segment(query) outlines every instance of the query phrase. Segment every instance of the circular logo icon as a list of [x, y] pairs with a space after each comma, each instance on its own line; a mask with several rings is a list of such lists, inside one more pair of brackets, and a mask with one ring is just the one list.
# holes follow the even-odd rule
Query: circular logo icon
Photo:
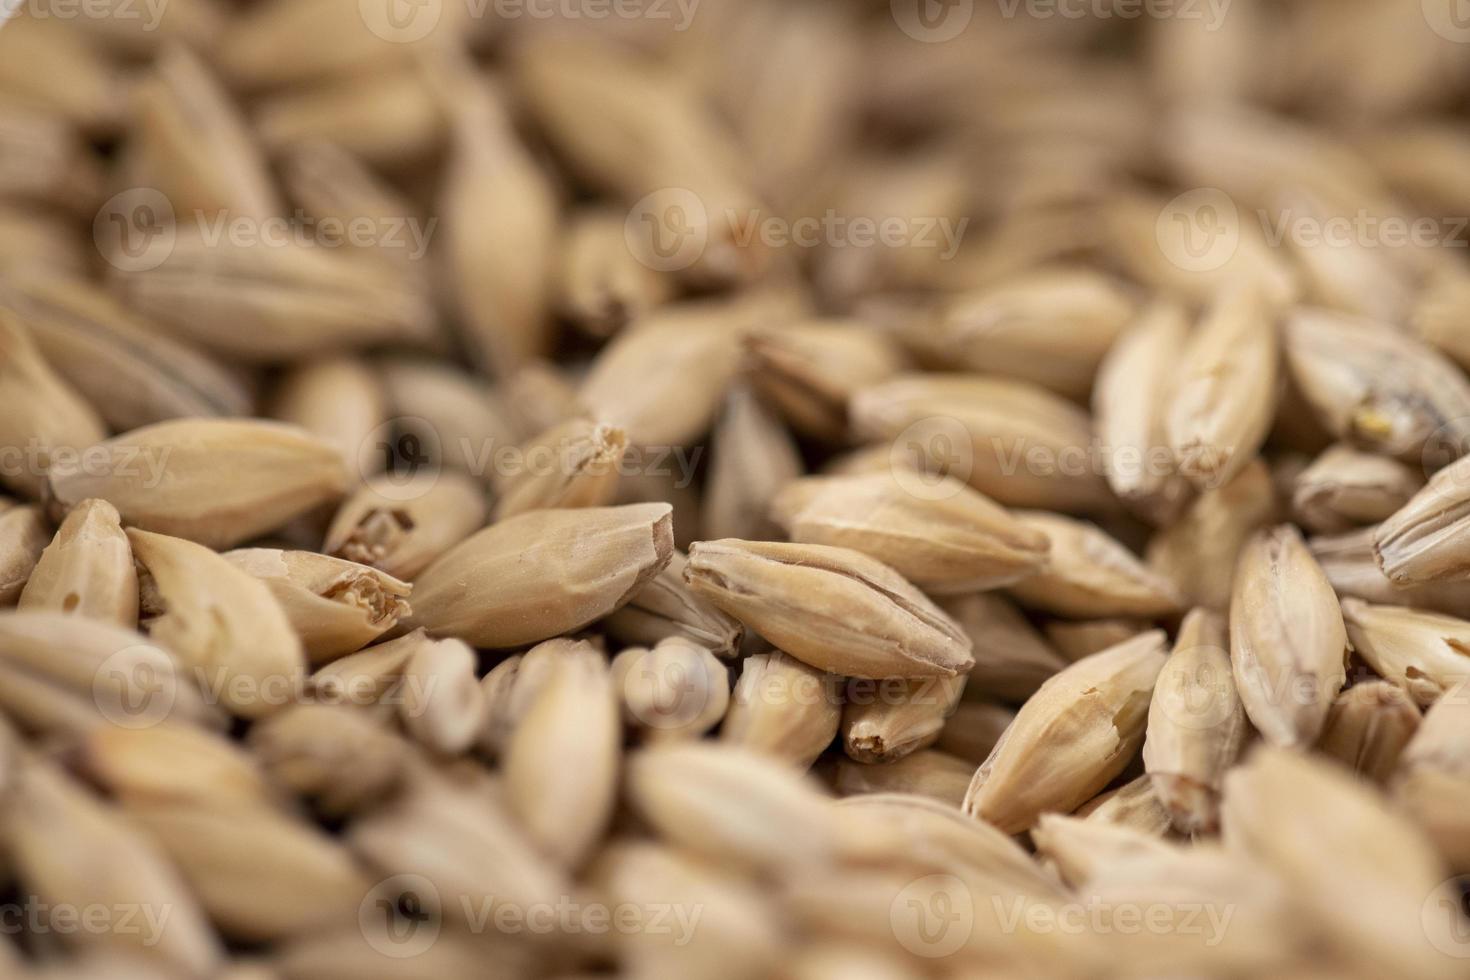
[[626, 244], [635, 258], [642, 264], [656, 271], [673, 272], [689, 268], [703, 256], [709, 237], [709, 215], [701, 199], [692, 191], [682, 188], [664, 188], [646, 195], [633, 205], [625, 220], [624, 232]]
[[714, 683], [727, 683], [723, 678], [713, 678], [703, 669], [706, 663], [702, 659], [671, 656], [656, 649], [639, 651], [623, 676], [622, 684], [624, 701], [634, 719], [644, 727], [659, 730], [677, 730], [693, 724], [709, 706]]
[[964, 946], [971, 934], [975, 923], [974, 899], [970, 890], [961, 879], [951, 875], [933, 874], [914, 880], [900, 891], [890, 906], [890, 922], [895, 938], [909, 953], [926, 958], [938, 958], [952, 955]]
[[1239, 245], [1241, 229], [1238, 209], [1232, 199], [1222, 191], [1214, 188], [1199, 188], [1179, 195], [1165, 205], [1156, 221], [1156, 240], [1165, 258], [1176, 267], [1188, 272], [1206, 272], [1220, 269], [1234, 257]]
[[1456, 43], [1470, 43], [1470, 0], [1421, 0], [1421, 6], [1424, 18], [1431, 29], [1441, 37]]
[[94, 218], [93, 227], [94, 244], [103, 259], [118, 270], [129, 273], [149, 271], [162, 265], [172, 254], [177, 238], [176, 215], [171, 203], [163, 193], [153, 188], [137, 187], [119, 192], [103, 204]]
[[145, 729], [163, 722], [172, 711], [181, 681], [175, 660], [159, 648], [148, 644], [137, 644], [120, 649], [103, 660], [94, 673], [92, 684], [93, 700], [100, 714], [114, 725], [129, 729]]
[[424, 39], [437, 27], [443, 12], [443, 0], [358, 0], [360, 17], [370, 32], [383, 40], [395, 43], [413, 43]]
[[891, 13], [899, 28], [912, 39], [927, 43], [940, 43], [955, 38], [967, 28], [971, 21], [974, 11], [974, 0], [890, 0]]
[[[1461, 417], [1450, 420], [1439, 426], [1425, 439], [1421, 451], [1421, 466], [1425, 476], [1431, 476], [1442, 471], [1452, 463], [1470, 453], [1470, 417]], [[1470, 472], [1464, 476], [1455, 478], [1470, 480]]]
[[381, 881], [369, 891], [360, 904], [358, 912], [358, 924], [363, 937], [374, 950], [385, 956], [397, 959], [411, 958], [425, 953], [438, 938], [441, 927], [441, 907], [439, 894], [433, 883], [423, 876], [415, 874], [400, 874]]
[[1470, 959], [1470, 875], [1463, 875], [1444, 882], [1430, 894], [1421, 907], [1421, 922], [1426, 936], [1433, 947], [1445, 955], [1460, 959]]
[[1228, 652], [1214, 647], [1199, 647], [1196, 651], [1206, 652], [1205, 656], [1180, 656], [1187, 651], [1175, 651], [1166, 663], [1158, 678], [1154, 701], [1169, 719], [1181, 727], [1196, 731], [1208, 730], [1226, 724], [1240, 708]]
[[[441, 470], [442, 444], [437, 429], [429, 420], [414, 416], [400, 416], [382, 423], [370, 432], [354, 458], [364, 480], [371, 479], [374, 490], [385, 498], [400, 502], [418, 499], [435, 487]], [[473, 453], [490, 452], [494, 447], [466, 447]]]
[[944, 416], [933, 416], [916, 421], [903, 430], [891, 443], [889, 451], [890, 472], [903, 490], [919, 499], [935, 501], [951, 498], [960, 492], [972, 473], [974, 464], [973, 444], [968, 429], [956, 418]]

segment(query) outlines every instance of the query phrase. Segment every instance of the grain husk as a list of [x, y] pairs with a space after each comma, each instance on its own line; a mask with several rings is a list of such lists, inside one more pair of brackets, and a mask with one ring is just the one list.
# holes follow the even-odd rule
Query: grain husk
[[1420, 726], [1421, 717], [1419, 709], [1410, 696], [1400, 688], [1386, 681], [1370, 681], [1355, 685], [1343, 691], [1334, 702], [1317, 745], [1320, 752], [1343, 763], [1362, 779], [1383, 786], [1396, 769], [1401, 754]]
[[842, 681], [777, 650], [767, 653], [753, 654], [743, 660], [720, 733], [721, 741], [783, 761], [805, 770], [831, 745], [838, 732], [842, 711]]
[[99, 444], [71, 465], [53, 467], [48, 477], [48, 491], [54, 507], [64, 510], [92, 497], [112, 503], [128, 526], [187, 539], [215, 548], [225, 548], [273, 530], [317, 506], [340, 497], [347, 487], [343, 460], [335, 450], [295, 427], [255, 420], [185, 419], [149, 425]]
[[327, 530], [321, 549], [327, 554], [374, 568], [397, 579], [410, 580], [453, 546], [484, 526], [488, 517], [488, 503], [483, 485], [467, 475], [448, 470], [438, 473], [432, 486], [420, 493], [404, 494], [394, 477], [385, 475], [369, 479], [342, 503]]
[[1196, 608], [1186, 615], [1169, 658], [1158, 676], [1151, 702], [1142, 759], [1154, 791], [1170, 813], [1175, 828], [1182, 834], [1211, 833], [1218, 829], [1219, 796], [1225, 773], [1235, 764], [1250, 729], [1231, 669], [1226, 619], [1218, 613]]
[[737, 657], [745, 631], [740, 622], [695, 594], [683, 578], [688, 556], [675, 550], [666, 566], [648, 581], [628, 602], [605, 619], [601, 625], [611, 636], [630, 645], [653, 646], [670, 637], [686, 638], [725, 659]]
[[99, 619], [127, 628], [137, 627], [139, 608], [138, 580], [130, 547], [115, 508], [102, 500], [87, 500], [72, 510], [64, 519], [55, 536], [40, 555], [19, 598], [19, 609], [54, 610]]
[[993, 697], [1009, 701], [1023, 701], [1036, 691], [1044, 681], [1065, 667], [1068, 662], [1009, 600], [998, 594], [978, 593], [972, 595], [940, 598], [939, 604], [955, 621], [971, 640], [975, 664], [970, 673], [966, 691], [973, 696]]
[[414, 612], [403, 624], [409, 628], [424, 627], [433, 635], [454, 635], [480, 647], [505, 648], [536, 642], [582, 628], [623, 606], [667, 564], [674, 550], [667, 503], [573, 510], [534, 511], [496, 524], [473, 535], [431, 564], [415, 581]]
[[517, 449], [522, 470], [505, 474], [500, 480], [493, 515], [495, 522], [533, 510], [556, 508], [602, 507], [615, 499], [626, 443], [625, 433], [620, 428], [574, 417], [541, 433]]
[[646, 743], [699, 738], [721, 722], [730, 703], [730, 682], [728, 669], [711, 651], [684, 638], [675, 637], [661, 642], [652, 648], [630, 647], [620, 652], [612, 663], [613, 686], [618, 693], [624, 724], [636, 731]]
[[224, 557], [195, 542], [129, 527], [128, 540], [141, 571], [142, 625], [152, 639], [176, 655], [207, 690], [235, 715], [257, 719], [283, 706], [295, 692], [295, 686], [305, 675], [303, 647], [285, 611], [268, 586]]
[[821, 669], [850, 676], [879, 678], [894, 677], [953, 676], [968, 670], [973, 663], [970, 640], [942, 610], [886, 565], [848, 549], [813, 545], [753, 542], [730, 540], [697, 543], [691, 550], [685, 576], [694, 592], [737, 618], [785, 652]]
[[1153, 631], [1077, 662], [1048, 680], [1022, 708], [987, 760], [976, 771], [963, 805], [965, 812], [1014, 834], [1030, 828], [1043, 811], [1070, 812], [1095, 795], [1126, 767], [1142, 744], [1155, 680], [1164, 663], [1164, 637], [1160, 631]]
[[1338, 601], [1326, 577], [1294, 528], [1285, 525], [1256, 534], [1242, 551], [1236, 571], [1229, 620], [1232, 664], [1238, 692], [1252, 724], [1270, 744], [1278, 746], [1309, 746], [1317, 740], [1333, 701], [1344, 682], [1347, 637]]
[[851, 548], [885, 563], [930, 595], [966, 594], [1011, 585], [1048, 567], [1050, 542], [1046, 535], [962, 483], [947, 476], [931, 495], [915, 496], [890, 473], [864, 476], [807, 478], [788, 484], [771, 502], [772, 517], [786, 529], [792, 541]]
[[1055, 614], [1076, 618], [1097, 618], [1118, 616], [1159, 617], [1179, 611], [1184, 599], [1171, 582], [1154, 572], [1118, 541], [1093, 524], [1050, 513], [1027, 511], [1016, 515], [1023, 524], [1047, 537], [1051, 544], [1049, 565], [1009, 587], [1009, 591], [1023, 604]]

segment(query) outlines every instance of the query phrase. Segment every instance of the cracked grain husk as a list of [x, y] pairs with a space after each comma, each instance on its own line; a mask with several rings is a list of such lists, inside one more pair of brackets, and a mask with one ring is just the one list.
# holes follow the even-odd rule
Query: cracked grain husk
[[1221, 614], [1197, 608], [1185, 616], [1172, 651], [1157, 680], [1150, 708], [1142, 758], [1155, 792], [1171, 814], [1175, 828], [1182, 834], [1211, 833], [1218, 829], [1219, 796], [1224, 774], [1237, 761], [1249, 729], [1231, 668], [1226, 620]]
[[973, 666], [969, 639], [949, 617], [906, 580], [882, 563], [849, 549], [800, 544], [729, 540], [696, 543], [691, 550], [685, 576], [692, 589], [786, 652], [818, 668], [850, 676], [871, 678], [953, 676]]
[[516, 449], [523, 463], [520, 472], [508, 474], [499, 483], [492, 519], [496, 522], [534, 510], [603, 507], [614, 501], [627, 441], [625, 433], [618, 427], [580, 418], [574, 418], [550, 428]]
[[404, 494], [399, 483], [392, 475], [381, 475], [369, 480], [344, 500], [328, 527], [322, 547], [324, 553], [356, 563], [371, 566], [394, 578], [411, 580], [436, 559], [486, 524], [488, 516], [488, 502], [483, 484], [464, 474], [448, 470], [438, 473], [433, 485], [420, 493]]
[[208, 691], [235, 714], [256, 719], [279, 708], [306, 670], [302, 645], [283, 608], [266, 584], [201, 544], [130, 527], [127, 535], [140, 570], [141, 624], [152, 640], [174, 653]]
[[666, 503], [572, 510], [533, 511], [491, 526], [465, 540], [426, 568], [414, 582], [414, 613], [402, 624], [410, 628], [423, 627], [434, 635], [453, 635], [482, 648], [508, 648], [536, 642], [580, 629], [623, 606], [667, 564], [673, 552], [671, 509]]
[[1413, 606], [1458, 617], [1470, 615], [1470, 584], [1451, 579], [1412, 585], [1397, 585], [1385, 574], [1376, 557], [1374, 544], [1377, 528], [1372, 527], [1337, 535], [1312, 537], [1307, 543], [1333, 586], [1342, 596], [1356, 598], [1375, 604]]
[[267, 585], [298, 636], [310, 663], [319, 663], [359, 650], [393, 628], [400, 617], [408, 615], [411, 584], [394, 578], [374, 568], [312, 552], [259, 548], [233, 550], [222, 557]]
[[18, 608], [66, 612], [99, 619], [130, 629], [137, 627], [139, 611], [139, 586], [131, 549], [116, 509], [103, 500], [86, 500], [72, 510], [62, 522], [56, 534], [40, 556], [19, 598]]
[[891, 681], [875, 683], [856, 679], [849, 681], [842, 721], [843, 746], [847, 755], [856, 761], [875, 764], [890, 763], [934, 744], [963, 693], [967, 677], [963, 674], [950, 678], [922, 678], [895, 683]]
[[1260, 532], [1243, 548], [1236, 570], [1229, 619], [1232, 665], [1238, 692], [1252, 724], [1269, 743], [1278, 746], [1311, 746], [1320, 734], [1333, 700], [1343, 685], [1348, 641], [1338, 600], [1324, 574], [1293, 526], [1284, 525]]
[[774, 649], [770, 653], [754, 654], [741, 661], [741, 668], [720, 733], [720, 740], [784, 761], [805, 770], [831, 745], [837, 734], [842, 714], [842, 680]]
[[64, 511], [90, 497], [111, 502], [128, 526], [187, 539], [215, 548], [226, 548], [281, 527], [290, 520], [340, 496], [347, 490], [344, 462], [335, 450], [296, 427], [256, 420], [186, 419], [146, 426], [99, 444], [89, 455], [88, 465], [54, 466], [47, 481], [53, 506]]
[[889, 472], [863, 476], [815, 477], [790, 482], [771, 502], [772, 516], [795, 542], [851, 548], [883, 562], [930, 595], [966, 594], [1011, 585], [1047, 567], [1050, 547], [1048, 536], [951, 476], [928, 485], [933, 495], [915, 496]]
[[1070, 812], [1096, 794], [1128, 765], [1144, 740], [1149, 704], [1156, 678], [1166, 661], [1164, 633], [1155, 630], [1077, 662], [1051, 678], [1024, 704], [991, 755], [975, 774], [962, 806], [967, 814], [992, 823], [1011, 834], [1029, 829], [1043, 811]]
[[1406, 691], [1420, 707], [1427, 708], [1462, 680], [1470, 676], [1470, 623], [1454, 617], [1405, 606], [1373, 605], [1354, 598], [1343, 598], [1341, 607], [1349, 641], [1355, 653], [1381, 676]]
[[1374, 550], [1383, 573], [1396, 585], [1412, 585], [1438, 582], [1462, 576], [1470, 567], [1470, 554], [1463, 545], [1464, 533], [1470, 513], [1470, 459], [1462, 459], [1438, 471], [1410, 501], [1380, 524], [1374, 534]]
[[1420, 710], [1410, 696], [1400, 688], [1386, 681], [1369, 681], [1346, 689], [1335, 699], [1316, 747], [1319, 752], [1343, 763], [1361, 778], [1383, 786], [1397, 766], [1400, 755], [1419, 727], [1421, 720]]
[[1009, 591], [1024, 605], [1067, 617], [1090, 619], [1112, 617], [1159, 617], [1178, 612], [1185, 601], [1173, 584], [1147, 567], [1138, 557], [1096, 525], [1051, 513], [1028, 511], [1016, 513], [1021, 522], [1046, 536], [1051, 541], [1050, 560], [1046, 567], [1010, 586]]

